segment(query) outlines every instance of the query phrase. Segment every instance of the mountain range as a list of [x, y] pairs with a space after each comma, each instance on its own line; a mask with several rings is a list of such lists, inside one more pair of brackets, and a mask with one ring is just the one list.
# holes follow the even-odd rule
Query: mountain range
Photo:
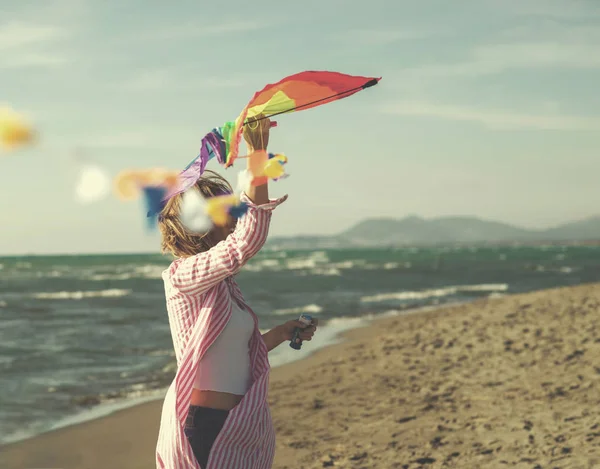
[[484, 220], [476, 217], [445, 217], [426, 219], [415, 215], [400, 219], [386, 218], [375, 218], [362, 221], [345, 231], [336, 235], [326, 236], [273, 237], [268, 243], [268, 247], [286, 249], [365, 247], [388, 246], [416, 246], [462, 244], [506, 244], [575, 243], [600, 242], [600, 216], [593, 217], [547, 229], [528, 229], [500, 222]]

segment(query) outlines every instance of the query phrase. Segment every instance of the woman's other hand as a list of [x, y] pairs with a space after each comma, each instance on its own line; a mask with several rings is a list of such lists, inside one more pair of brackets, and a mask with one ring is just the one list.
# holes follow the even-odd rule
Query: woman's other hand
[[318, 323], [318, 319], [314, 318], [312, 320], [312, 324], [308, 326], [298, 320], [291, 320], [279, 326], [282, 341], [291, 341], [294, 331], [296, 327], [300, 328], [299, 339], [302, 341], [310, 341], [314, 335], [317, 329]]

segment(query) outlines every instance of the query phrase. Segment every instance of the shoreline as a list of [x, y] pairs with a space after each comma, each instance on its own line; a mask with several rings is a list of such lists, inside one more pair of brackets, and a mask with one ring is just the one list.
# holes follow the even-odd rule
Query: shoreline
[[[146, 395], [134, 398], [107, 401], [65, 417], [56, 423], [54, 427], [41, 432], [21, 437], [14, 438], [0, 444], [0, 451], [13, 445], [24, 443], [49, 434], [110, 417], [118, 413], [141, 406], [163, 400], [168, 388], [166, 387], [149, 391]], [[403, 310], [392, 310], [388, 312], [379, 314], [341, 318], [355, 320], [353, 324], [332, 333], [330, 339], [323, 345], [319, 346], [314, 350], [304, 350], [304, 355], [271, 367], [271, 373], [284, 367], [293, 365], [311, 358], [316, 354], [346, 342], [352, 331], [370, 327], [376, 322], [391, 318], [414, 314], [458, 304], [458, 302], [451, 302], [443, 305], [433, 305], [410, 308]], [[281, 344], [282, 348], [287, 344]], [[309, 343], [305, 346], [313, 345]], [[336, 320], [340, 318], [332, 318]]]
[[[130, 417], [138, 420], [139, 415], [154, 414], [155, 420], [142, 419], [145, 428], [155, 427], [157, 435], [162, 404], [167, 388], [154, 391], [160, 396], [149, 396], [129, 401], [117, 401], [106, 405], [114, 410], [99, 410], [96, 416], [85, 417], [85, 415], [94, 414], [94, 409], [65, 418], [65, 420], [71, 422], [34, 435], [0, 444], [0, 467], [4, 469], [3, 462], [3, 455], [10, 453], [22, 453], [30, 446], [36, 446], [41, 442], [45, 446], [80, 432], [97, 432], [99, 427], [103, 426], [104, 422], [126, 422]], [[283, 381], [296, 374], [299, 365], [303, 370], [308, 367], [302, 363], [313, 360], [319, 360], [323, 357], [327, 357], [332, 349], [343, 346], [355, 340], [361, 336], [361, 331], [372, 328], [378, 324], [417, 314], [425, 314], [442, 309], [451, 308], [458, 305], [472, 303], [468, 302], [452, 302], [447, 304], [423, 306], [402, 310], [398, 310], [371, 316], [356, 317], [358, 325], [349, 328], [335, 334], [333, 341], [307, 353], [304, 357], [272, 367], [271, 371], [270, 382], [275, 383]], [[14, 469], [38, 469], [34, 466], [15, 466]], [[40, 461], [41, 467], [45, 468], [44, 463]], [[61, 467], [55, 469], [68, 469]]]
[[[600, 464], [600, 442], [585, 445], [585, 433], [594, 434], [593, 422], [599, 419], [597, 408], [600, 383], [600, 372], [587, 362], [600, 350], [600, 331], [596, 335], [593, 313], [600, 309], [600, 282], [477, 300], [462, 304], [435, 306], [419, 314], [403, 311], [397, 315], [371, 320], [365, 325], [340, 333], [340, 342], [320, 348], [299, 360], [272, 369], [269, 396], [278, 443], [273, 468], [284, 469], [334, 466], [353, 467], [404, 467], [390, 465], [401, 460], [411, 469], [422, 467], [437, 469], [443, 460], [448, 468], [507, 467], [494, 465], [504, 460], [519, 468], [547, 467], [547, 463], [573, 459], [573, 468], [593, 468], [583, 460]], [[154, 453], [162, 403], [162, 397], [89, 421], [47, 432], [32, 438], [0, 446], [0, 466], [4, 469], [98, 469], [105, 467], [133, 469], [154, 467]], [[564, 396], [575, 396], [572, 402]]]

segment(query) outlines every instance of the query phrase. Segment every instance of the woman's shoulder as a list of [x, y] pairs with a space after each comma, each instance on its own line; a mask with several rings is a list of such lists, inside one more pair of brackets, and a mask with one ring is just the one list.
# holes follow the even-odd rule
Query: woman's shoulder
[[162, 279], [166, 281], [177, 269], [179, 265], [181, 260], [180, 258], [177, 258], [172, 260], [168, 266], [162, 271]]

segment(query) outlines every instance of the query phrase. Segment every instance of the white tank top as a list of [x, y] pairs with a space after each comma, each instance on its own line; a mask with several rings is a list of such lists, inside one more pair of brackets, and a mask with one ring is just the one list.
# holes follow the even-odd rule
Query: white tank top
[[254, 328], [254, 321], [249, 312], [239, 306], [236, 301], [232, 298], [232, 311], [231, 316], [224, 329], [205, 353], [200, 362], [194, 385], [194, 389], [216, 391], [244, 395], [250, 386], [250, 367], [249, 344]]

